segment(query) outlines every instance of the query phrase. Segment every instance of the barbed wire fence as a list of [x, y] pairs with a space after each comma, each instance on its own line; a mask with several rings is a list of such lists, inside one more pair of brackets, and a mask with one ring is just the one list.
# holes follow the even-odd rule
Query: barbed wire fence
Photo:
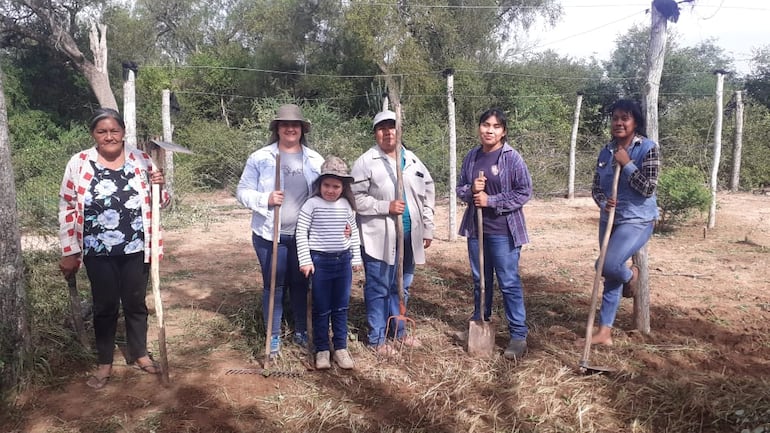
[[[233, 144], [208, 146], [205, 154], [179, 155], [174, 182], [178, 202], [195, 212], [205, 215], [207, 203], [194, 199], [196, 193], [201, 191], [201, 181], [208, 185], [208, 190], [219, 189], [233, 195], [248, 155], [260, 147], [267, 145], [266, 124], [262, 130], [251, 135], [249, 141], [239, 141]], [[567, 197], [569, 170], [569, 135], [563, 136], [563, 142], [552, 134], [535, 131], [529, 131], [509, 135], [509, 141], [522, 155], [531, 173], [536, 198]], [[22, 234], [22, 247], [24, 251], [58, 252], [58, 195], [60, 176], [57, 181], [20, 189], [18, 184], [17, 208]], [[447, 124], [436, 126], [418, 140], [406, 143], [406, 147], [415, 152], [425, 163], [436, 183], [437, 200], [445, 200], [450, 196], [449, 187], [450, 160], [448, 143], [449, 135]], [[343, 157], [349, 164], [368, 147], [374, 144], [370, 119], [351, 119], [345, 128], [351, 131], [344, 136], [326, 134], [316, 128], [313, 132], [311, 145], [324, 156], [335, 155]], [[574, 191], [576, 196], [589, 196], [598, 150], [608, 141], [608, 136], [590, 136], [578, 134], [575, 161]], [[663, 158], [675, 160], [700, 155], [704, 166], [708, 166], [709, 143], [689, 143], [676, 148], [668, 147], [663, 150]], [[457, 171], [467, 150], [478, 144], [477, 130], [469, 130], [457, 134]], [[216, 176], [200, 175], [194, 172], [204, 164], [216, 164]], [[312, 121], [315, 113], [310, 109], [305, 115]], [[509, 118], [509, 132], [512, 125]], [[660, 141], [667, 141], [664, 135]]]

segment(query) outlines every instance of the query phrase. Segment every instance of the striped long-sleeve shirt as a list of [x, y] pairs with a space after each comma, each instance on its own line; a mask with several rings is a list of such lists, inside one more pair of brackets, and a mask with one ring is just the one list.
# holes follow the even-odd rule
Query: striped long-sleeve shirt
[[[359, 231], [356, 222], [355, 214], [347, 200], [341, 198], [333, 202], [329, 202], [318, 196], [313, 196], [304, 203], [298, 216], [296, 232], [296, 241], [298, 253], [299, 265], [304, 266], [312, 264], [310, 253], [311, 250], [331, 253], [351, 250], [353, 254], [352, 264], [353, 266], [362, 264], [359, 235]], [[345, 225], [350, 225], [352, 234], [348, 237], [345, 236]]]

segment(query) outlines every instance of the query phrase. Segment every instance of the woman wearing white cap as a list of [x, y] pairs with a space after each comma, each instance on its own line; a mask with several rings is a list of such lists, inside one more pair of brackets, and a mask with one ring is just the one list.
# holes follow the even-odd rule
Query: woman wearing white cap
[[[305, 135], [310, 131], [310, 123], [305, 120], [299, 107], [293, 104], [280, 106], [275, 117], [270, 123], [269, 128], [272, 133], [271, 144], [256, 151], [249, 156], [238, 186], [236, 195], [239, 202], [252, 211], [251, 227], [253, 244], [262, 270], [264, 288], [263, 297], [263, 317], [267, 323], [272, 260], [273, 224], [273, 212], [276, 206], [280, 206], [280, 236], [278, 250], [272, 331], [270, 346], [271, 356], [276, 356], [280, 350], [280, 328], [283, 312], [283, 297], [288, 289], [294, 320], [294, 342], [303, 346], [307, 344], [307, 280], [299, 270], [295, 236], [295, 229], [300, 208], [311, 192], [314, 181], [319, 177], [324, 160], [322, 156], [308, 147]], [[280, 153], [280, 189], [275, 188], [276, 157]]]
[[[376, 144], [357, 159], [351, 173], [354, 179], [352, 187], [355, 196], [363, 251], [363, 259], [366, 278], [364, 293], [369, 328], [368, 343], [372, 349], [381, 354], [391, 354], [394, 348], [386, 343], [386, 338], [395, 337], [406, 345], [417, 346], [421, 343], [413, 336], [407, 336], [401, 328], [395, 336], [385, 335], [388, 316], [399, 314], [399, 298], [396, 277], [396, 226], [393, 215], [401, 215], [404, 227], [403, 282], [405, 301], [409, 299], [409, 288], [414, 276], [415, 264], [425, 264], [425, 249], [430, 246], [433, 236], [434, 225], [433, 221], [435, 194], [433, 179], [425, 166], [414, 153], [403, 148], [400, 157], [396, 156], [396, 114], [385, 109], [374, 117], [373, 126]], [[396, 197], [396, 161], [401, 164], [403, 177], [404, 197]]]

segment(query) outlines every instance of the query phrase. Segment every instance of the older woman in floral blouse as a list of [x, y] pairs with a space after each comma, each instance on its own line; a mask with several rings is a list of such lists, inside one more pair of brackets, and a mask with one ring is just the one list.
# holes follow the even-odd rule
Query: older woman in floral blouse
[[[151, 183], [164, 184], [163, 176], [146, 153], [133, 149], [126, 149], [124, 141], [125, 127], [123, 119], [117, 111], [103, 108], [96, 111], [89, 122], [89, 128], [96, 145], [72, 156], [66, 167], [60, 191], [59, 216], [62, 253], [60, 268], [66, 279], [72, 277], [83, 263], [90, 281], [93, 300], [93, 317], [98, 367], [86, 382], [90, 387], [98, 389], [106, 386], [111, 373], [119, 308], [122, 304], [125, 320], [127, 347], [127, 362], [148, 373], [159, 374], [160, 368], [149, 356], [146, 348], [148, 311], [145, 300], [149, 272], [150, 238], [161, 233], [151, 233]], [[161, 199], [163, 206], [170, 200], [165, 190]]]

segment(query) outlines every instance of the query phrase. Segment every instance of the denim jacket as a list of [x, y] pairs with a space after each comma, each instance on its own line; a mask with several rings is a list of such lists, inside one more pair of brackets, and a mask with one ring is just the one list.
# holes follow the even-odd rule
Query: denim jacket
[[[252, 211], [251, 228], [255, 234], [268, 241], [273, 241], [273, 213], [274, 207], [268, 205], [268, 200], [271, 192], [275, 191], [275, 178], [276, 160], [275, 156], [278, 152], [278, 143], [276, 142], [252, 152], [247, 161], [236, 191], [236, 197], [241, 204]], [[303, 145], [302, 149], [303, 157], [303, 172], [308, 188], [308, 195], [312, 190], [313, 182], [319, 177], [324, 159], [319, 153]]]
[[[615, 224], [622, 223], [633, 223], [650, 222], [656, 220], [659, 216], [656, 198], [656, 189], [660, 162], [658, 157], [659, 149], [657, 143], [643, 136], [636, 136], [628, 150], [631, 161], [622, 168], [618, 185], [618, 194], [615, 215]], [[594, 200], [601, 209], [600, 221], [606, 221], [609, 213], [605, 210], [607, 198], [611, 196], [615, 163], [614, 152], [616, 145], [614, 140], [601, 149], [597, 162], [592, 195]]]

